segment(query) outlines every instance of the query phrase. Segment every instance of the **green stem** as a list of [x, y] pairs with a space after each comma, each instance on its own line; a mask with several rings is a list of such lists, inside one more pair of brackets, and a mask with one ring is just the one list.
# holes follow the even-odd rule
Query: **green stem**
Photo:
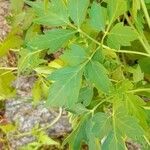
[[150, 17], [145, 4], [144, 0], [140, 0], [143, 11], [148, 24], [148, 25], [150, 29]]
[[105, 49], [108, 49], [117, 53], [122, 53], [133, 54], [140, 55], [148, 57], [150, 57], [150, 52], [149, 54], [141, 52], [134, 51], [122, 50], [116, 50], [109, 47], [99, 42], [90, 36], [86, 33], [80, 29], [78, 31], [86, 37], [98, 45], [99, 45], [99, 49], [101, 46]]
[[140, 55], [148, 57], [150, 57], [150, 54], [145, 53], [141, 52], [134, 51], [124, 50], [116, 50], [109, 47], [105, 45], [102, 45], [103, 48], [113, 51], [117, 53], [122, 53], [133, 54]]
[[92, 110], [90, 110], [93, 114], [94, 112], [101, 104], [105, 102], [105, 100], [104, 100], [102, 101], [101, 101], [95, 106], [94, 107]]
[[150, 92], [150, 88], [145, 88], [141, 89], [137, 89], [128, 91], [127, 93], [132, 93], [145, 92]]
[[[62, 114], [62, 108], [60, 108], [59, 111], [59, 113], [57, 117], [48, 125], [43, 127], [36, 130], [34, 130], [34, 132], [39, 132], [45, 130], [46, 130], [51, 127], [55, 124], [57, 123], [60, 118]], [[29, 132], [22, 133], [17, 135], [13, 135], [17, 138], [19, 138], [25, 136], [31, 135], [33, 132], [33, 131], [29, 131]]]
[[101, 43], [103, 45], [105, 37], [106, 37], [110, 29], [113, 22], [113, 19], [112, 19], [107, 27], [107, 28], [102, 38]]
[[98, 45], [101, 46], [101, 43], [96, 40], [83, 31], [81, 29], [77, 30], [83, 35]]
[[150, 147], [150, 142], [146, 136], [145, 135], [143, 136], [145, 140], [148, 144]]
[[0, 70], [13, 70], [11, 71], [16, 70], [19, 68], [15, 67], [0, 67]]
[[144, 34], [143, 34], [139, 31], [137, 31], [137, 30], [132, 23], [129, 18], [127, 14], [124, 14], [125, 17], [127, 21], [134, 31], [138, 36], [139, 41], [140, 41], [144, 48], [147, 53], [150, 54], [150, 46]]
[[[96, 44], [99, 45], [99, 49], [101, 47], [105, 49], [108, 49], [117, 53], [124, 53], [133, 54], [140, 55], [148, 57], [150, 57], [150, 55], [149, 48], [148, 50], [146, 45], [145, 45], [143, 40], [142, 39], [143, 47], [144, 45], [146, 50], [147, 50], [148, 54], [146, 53], [139, 52], [135, 51], [121, 50], [116, 50], [109, 47], [103, 44], [103, 41], [109, 30], [111, 26], [111, 24], [108, 25], [110, 26], [108, 26], [106, 31], [104, 35], [101, 43], [90, 36], [79, 28], [79, 29], [75, 26], [71, 24], [68, 24], [70, 27], [76, 30], [83, 35], [92, 41]], [[131, 24], [135, 30], [136, 30], [132, 24]]]

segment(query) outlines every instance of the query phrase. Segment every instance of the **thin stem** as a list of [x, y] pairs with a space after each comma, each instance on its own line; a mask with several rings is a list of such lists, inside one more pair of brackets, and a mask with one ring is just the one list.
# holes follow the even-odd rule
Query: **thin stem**
[[77, 30], [86, 37], [98, 45], [101, 46], [101, 43], [96, 40], [83, 31], [81, 29]]
[[145, 53], [136, 51], [122, 50], [116, 50], [109, 47], [105, 45], [102, 45], [103, 48], [113, 51], [117, 53], [122, 53], [133, 54], [140, 55], [148, 57], [150, 57], [150, 54]]
[[[145, 45], [143, 40], [141, 40], [141, 42], [144, 47], [148, 53], [148, 54], [140, 52], [134, 51], [122, 50], [118, 50], [112, 49], [109, 47], [103, 44], [103, 41], [109, 30], [111, 26], [111, 22], [109, 25], [110, 26], [108, 26], [106, 31], [104, 35], [101, 43], [90, 36], [79, 28], [78, 28], [75, 26], [71, 24], [68, 24], [70, 27], [76, 30], [83, 35], [98, 45], [99, 45], [99, 49], [101, 46], [102, 48], [111, 50], [117, 53], [124, 53], [133, 54], [140, 55], [148, 57], [150, 57], [150, 50], [149, 52], [150, 49], [147, 49], [147, 46]], [[130, 23], [137, 33], [139, 34], [134, 27], [131, 22]], [[129, 16], [126, 15], [125, 13], [125, 17], [127, 17]], [[127, 18], [128, 20], [129, 22], [129, 19]]]
[[[46, 130], [51, 127], [55, 124], [57, 123], [60, 118], [62, 114], [62, 108], [60, 108], [59, 111], [59, 113], [57, 117], [48, 125], [44, 127], [40, 128], [36, 130], [34, 130], [35, 132], [39, 132], [43, 130]], [[30, 131], [28, 132], [22, 133], [17, 135], [13, 135], [17, 138], [24, 136], [30, 135], [34, 132], [32, 131]]]
[[127, 93], [132, 93], [145, 92], [150, 92], [150, 88], [145, 88], [141, 89], [137, 89], [128, 91]]
[[113, 19], [112, 19], [107, 27], [107, 28], [102, 38], [101, 43], [103, 45], [105, 37], [106, 37], [110, 29], [113, 22]]
[[99, 45], [99, 49], [101, 46], [105, 49], [108, 49], [117, 53], [124, 53], [133, 54], [140, 55], [148, 57], [150, 57], [150, 52], [149, 54], [141, 52], [134, 51], [122, 50], [116, 50], [109, 47], [99, 42], [90, 36], [86, 33], [80, 29], [78, 31], [92, 41], [98, 45]]
[[91, 111], [94, 112], [100, 105], [106, 101], [107, 100], [102, 100], [104, 101], [101, 101], [95, 106], [94, 107]]
[[150, 142], [146, 136], [145, 135], [143, 136], [148, 145], [150, 146]]
[[13, 70], [11, 71], [16, 70], [19, 68], [15, 67], [0, 67], [0, 70]]
[[144, 0], [140, 0], [143, 11], [148, 24], [148, 25], [150, 29], [150, 17], [145, 4]]
[[135, 32], [136, 33], [137, 33], [139, 41], [140, 41], [144, 48], [147, 53], [150, 54], [150, 46], [147, 40], [144, 35], [145, 34], [140, 33], [142, 32], [137, 31], [137, 30], [132, 23], [129, 18], [127, 14], [124, 14], [125, 17], [127, 21], [132, 28]]

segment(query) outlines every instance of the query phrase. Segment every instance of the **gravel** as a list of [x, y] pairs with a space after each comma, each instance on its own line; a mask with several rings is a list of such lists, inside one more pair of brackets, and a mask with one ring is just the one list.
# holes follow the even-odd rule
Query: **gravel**
[[[30, 101], [21, 99], [16, 100], [15, 98], [15, 100], [11, 100], [7, 101], [6, 106], [6, 117], [10, 123], [16, 123], [17, 121], [18, 129], [17, 129], [21, 134], [23, 133], [30, 132], [32, 128], [36, 126], [38, 124], [41, 129], [41, 127], [45, 127], [51, 123], [58, 115], [59, 114], [58, 110], [50, 109], [50, 110], [44, 107], [43, 103], [42, 103], [35, 107], [33, 107]], [[47, 130], [47, 134], [51, 136], [52, 137], [56, 138], [64, 136], [71, 131], [71, 124], [70, 126], [68, 119], [67, 114], [64, 110], [61, 116], [61, 117], [57, 123], [49, 129]], [[17, 133], [13, 132], [15, 133], [11, 134], [10, 133], [9, 140], [12, 149], [18, 149], [19, 147], [31, 142], [34, 141], [34, 137], [33, 137], [29, 135], [19, 137], [18, 139], [13, 136]]]

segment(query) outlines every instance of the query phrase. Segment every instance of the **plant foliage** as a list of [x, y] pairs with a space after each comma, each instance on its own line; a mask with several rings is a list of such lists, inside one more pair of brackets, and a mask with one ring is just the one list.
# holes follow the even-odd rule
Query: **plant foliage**
[[[149, 118], [150, 114], [150, 43], [150, 0], [66, 0], [38, 0], [34, 1], [26, 0], [11, 0], [12, 3], [11, 8], [13, 15], [11, 19], [13, 32], [0, 44], [0, 56], [7, 55], [10, 49], [19, 49], [16, 55], [18, 56], [18, 64], [16, 69], [1, 67], [0, 76], [0, 100], [14, 95], [14, 91], [11, 87], [11, 82], [14, 78], [15, 73], [14, 70], [18, 70], [17, 75], [34, 73], [38, 76], [32, 91], [33, 97], [33, 102], [35, 105], [42, 99], [46, 100], [46, 107], [59, 107], [63, 108], [69, 112], [73, 130], [71, 134], [65, 139], [62, 145], [68, 144], [71, 150], [79, 150], [86, 144], [90, 150], [123, 150], [127, 149], [126, 142], [130, 141], [139, 143], [143, 149], [148, 150], [150, 147], [150, 122]], [[44, 132], [31, 132], [38, 139], [37, 142], [28, 145], [27, 149], [37, 149], [42, 145], [58, 145], [58, 143], [49, 138]], [[50, 61], [45, 57], [53, 54], [54, 58]], [[16, 32], [20, 32], [19, 36]], [[55, 57], [56, 53], [59, 56]]]

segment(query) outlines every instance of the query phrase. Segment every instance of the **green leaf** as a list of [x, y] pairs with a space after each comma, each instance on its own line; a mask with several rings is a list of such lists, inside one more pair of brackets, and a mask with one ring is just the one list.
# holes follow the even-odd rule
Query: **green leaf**
[[150, 64], [150, 58], [143, 58], [139, 60], [139, 64], [142, 70], [145, 74], [150, 74], [150, 66], [149, 68]]
[[103, 92], [108, 93], [110, 90], [111, 83], [107, 75], [107, 72], [103, 65], [95, 61], [92, 61], [88, 63], [86, 67], [86, 75], [89, 80], [93, 83], [98, 90], [102, 90]]
[[144, 73], [142, 71], [140, 66], [138, 65], [135, 69], [133, 73], [133, 81], [136, 82], [142, 81], [144, 78]]
[[61, 57], [64, 62], [71, 66], [74, 66], [80, 64], [87, 59], [86, 53], [84, 48], [83, 48], [78, 45], [72, 44], [74, 45], [72, 45], [70, 50], [66, 50], [62, 56]]
[[49, 91], [49, 94], [47, 104], [49, 106], [65, 106], [69, 108], [70, 107], [75, 104], [78, 100], [79, 92], [81, 85], [82, 75], [82, 71], [80, 66], [76, 66], [78, 67], [68, 67], [61, 69], [58, 70], [53, 73], [49, 76], [49, 79], [54, 81], [54, 82], [51, 87]]
[[6, 70], [0, 70], [0, 100], [5, 100], [5, 99], [14, 97], [16, 93], [15, 89], [12, 87], [12, 84], [15, 79], [15, 75], [10, 71]]
[[127, 114], [125, 108], [124, 110], [124, 105], [120, 105], [122, 106], [117, 107], [117, 108], [114, 112], [113, 121], [113, 125], [114, 131], [118, 132], [122, 138], [126, 137], [127, 136], [128, 138], [135, 139], [138, 137], [140, 138], [141, 137], [144, 135], [144, 132], [140, 125], [138, 123], [136, 118], [131, 116]]
[[89, 143], [88, 142], [89, 148], [89, 150], [100, 150], [101, 149], [100, 144], [100, 142], [98, 138], [92, 137], [91, 136]]
[[21, 13], [24, 5], [24, 0], [10, 0], [11, 4], [11, 11], [16, 14], [20, 13], [20, 11]]
[[[139, 12], [136, 18], [135, 23], [137, 29], [142, 33], [144, 29], [145, 19], [144, 18], [144, 14], [141, 12]], [[136, 44], [136, 46], [137, 46], [137, 45]], [[143, 50], [143, 47], [142, 48]]]
[[131, 46], [131, 42], [137, 39], [137, 34], [133, 31], [131, 27], [127, 26], [123, 26], [123, 23], [119, 23], [115, 25], [110, 32], [108, 36], [107, 42], [108, 46], [110, 46], [112, 48], [116, 49], [120, 49], [121, 46]]
[[[83, 104], [79, 103], [78, 103], [74, 105], [73, 104], [71, 108], [67, 108], [68, 111], [72, 113], [78, 115], [82, 115], [80, 114], [84, 115], [83, 114], [88, 112], [89, 111]], [[78, 109], [77, 110], [77, 108], [78, 108]]]
[[109, 134], [102, 145], [102, 150], [111, 150], [109, 149], [114, 150], [125, 150], [126, 148], [125, 144], [121, 136], [114, 132], [110, 132]]
[[39, 104], [37, 103], [41, 100], [42, 96], [42, 93], [41, 84], [40, 80], [37, 80], [34, 84], [34, 85], [32, 89], [33, 103], [34, 105]]
[[28, 28], [28, 29], [26, 33], [25, 39], [25, 43], [26, 43], [31, 40], [35, 37], [40, 33], [41, 33], [40, 25], [36, 25], [34, 24], [32, 25]]
[[42, 144], [43, 145], [58, 145], [60, 144], [52, 139], [47, 135], [46, 134], [46, 133], [42, 131], [36, 135], [38, 139], [38, 142]]
[[27, 44], [29, 48], [30, 46], [30, 48], [35, 50], [42, 49], [49, 49], [49, 53], [55, 52], [56, 51], [64, 45], [75, 33], [75, 31], [64, 29], [55, 29], [48, 31], [43, 35], [39, 35], [34, 38], [29, 42]]
[[139, 0], [133, 0], [132, 3], [132, 11], [131, 11], [134, 19], [136, 20], [137, 18], [137, 13], [139, 9], [140, 11], [140, 5], [141, 5]]
[[33, 26], [32, 23], [32, 22], [35, 16], [34, 15], [34, 11], [32, 9], [28, 9], [25, 14], [24, 19], [22, 25], [22, 29], [24, 30], [28, 30], [30, 27], [35, 26], [39, 26], [34, 24]]
[[125, 0], [108, 0], [108, 14], [110, 23], [111, 23], [121, 15], [125, 13], [127, 10], [127, 1]]
[[33, 69], [37, 67], [41, 64], [45, 62], [47, 62], [41, 58], [40, 53], [41, 51], [32, 52], [26, 49], [22, 49], [20, 52], [20, 58], [18, 62], [18, 74], [21, 74], [19, 73], [27, 71], [29, 72]]
[[81, 148], [81, 144], [82, 146], [83, 142], [87, 140], [86, 131], [85, 132], [87, 121], [87, 119], [90, 117], [86, 116], [83, 116], [80, 121], [80, 122], [76, 127], [72, 133], [65, 139], [64, 143], [69, 143], [69, 149], [72, 150], [80, 150]]
[[[88, 146], [89, 150], [100, 150], [101, 148], [100, 143], [100, 139], [95, 137], [92, 133], [91, 133], [89, 137], [88, 138]], [[90, 133], [90, 129], [89, 127], [89, 131]]]
[[107, 135], [108, 135], [109, 132], [111, 128], [111, 117], [108, 115], [104, 113], [100, 112], [96, 113], [91, 119], [91, 120], [93, 123], [92, 131], [96, 137], [102, 139]]
[[4, 125], [0, 125], [0, 129], [6, 134], [7, 134], [16, 130], [16, 126], [14, 126], [14, 125], [9, 123], [9, 124]]
[[79, 95], [79, 102], [83, 102], [84, 105], [87, 106], [90, 104], [93, 97], [93, 88], [88, 86], [81, 88]]
[[94, 27], [92, 28], [98, 31], [103, 31], [105, 30], [106, 18], [106, 14], [107, 16], [106, 12], [107, 14], [106, 10], [107, 9], [103, 7], [98, 4], [99, 3], [93, 2], [92, 7], [91, 5], [90, 16], [90, 23], [91, 27]]
[[22, 36], [20, 36], [15, 33], [20, 31], [17, 30], [12, 30], [8, 35], [5, 40], [1, 43], [0, 44], [0, 57], [6, 55], [10, 49], [19, 49], [23, 43], [23, 41], [21, 37]]
[[145, 106], [145, 103], [139, 96], [131, 94], [128, 94], [126, 99], [125, 104], [127, 110], [131, 115], [136, 117], [140, 122], [140, 123], [143, 127], [147, 127], [147, 123], [146, 120], [148, 120], [147, 115], [143, 107]]
[[92, 59], [93, 60], [98, 62], [102, 64], [104, 63], [105, 57], [105, 56], [101, 49], [97, 50], [97, 51], [94, 55]]
[[34, 21], [36, 23], [45, 25], [54, 26], [61, 26], [69, 24], [68, 13], [68, 12], [64, 3], [63, 0], [52, 0], [50, 4], [48, 1], [45, 8], [45, 3], [43, 2], [31, 2], [27, 1], [26, 3], [30, 5], [35, 10], [37, 17]]
[[73, 20], [75, 24], [79, 26], [84, 22], [86, 16], [88, 5], [89, 7], [89, 0], [69, 0], [68, 3], [68, 8], [71, 19]]
[[110, 129], [110, 120], [111, 120], [109, 116], [104, 113], [100, 112], [95, 114], [94, 115], [94, 116], [89, 119], [86, 125], [86, 132], [88, 144], [90, 150], [100, 149], [100, 141], [109, 133]]

